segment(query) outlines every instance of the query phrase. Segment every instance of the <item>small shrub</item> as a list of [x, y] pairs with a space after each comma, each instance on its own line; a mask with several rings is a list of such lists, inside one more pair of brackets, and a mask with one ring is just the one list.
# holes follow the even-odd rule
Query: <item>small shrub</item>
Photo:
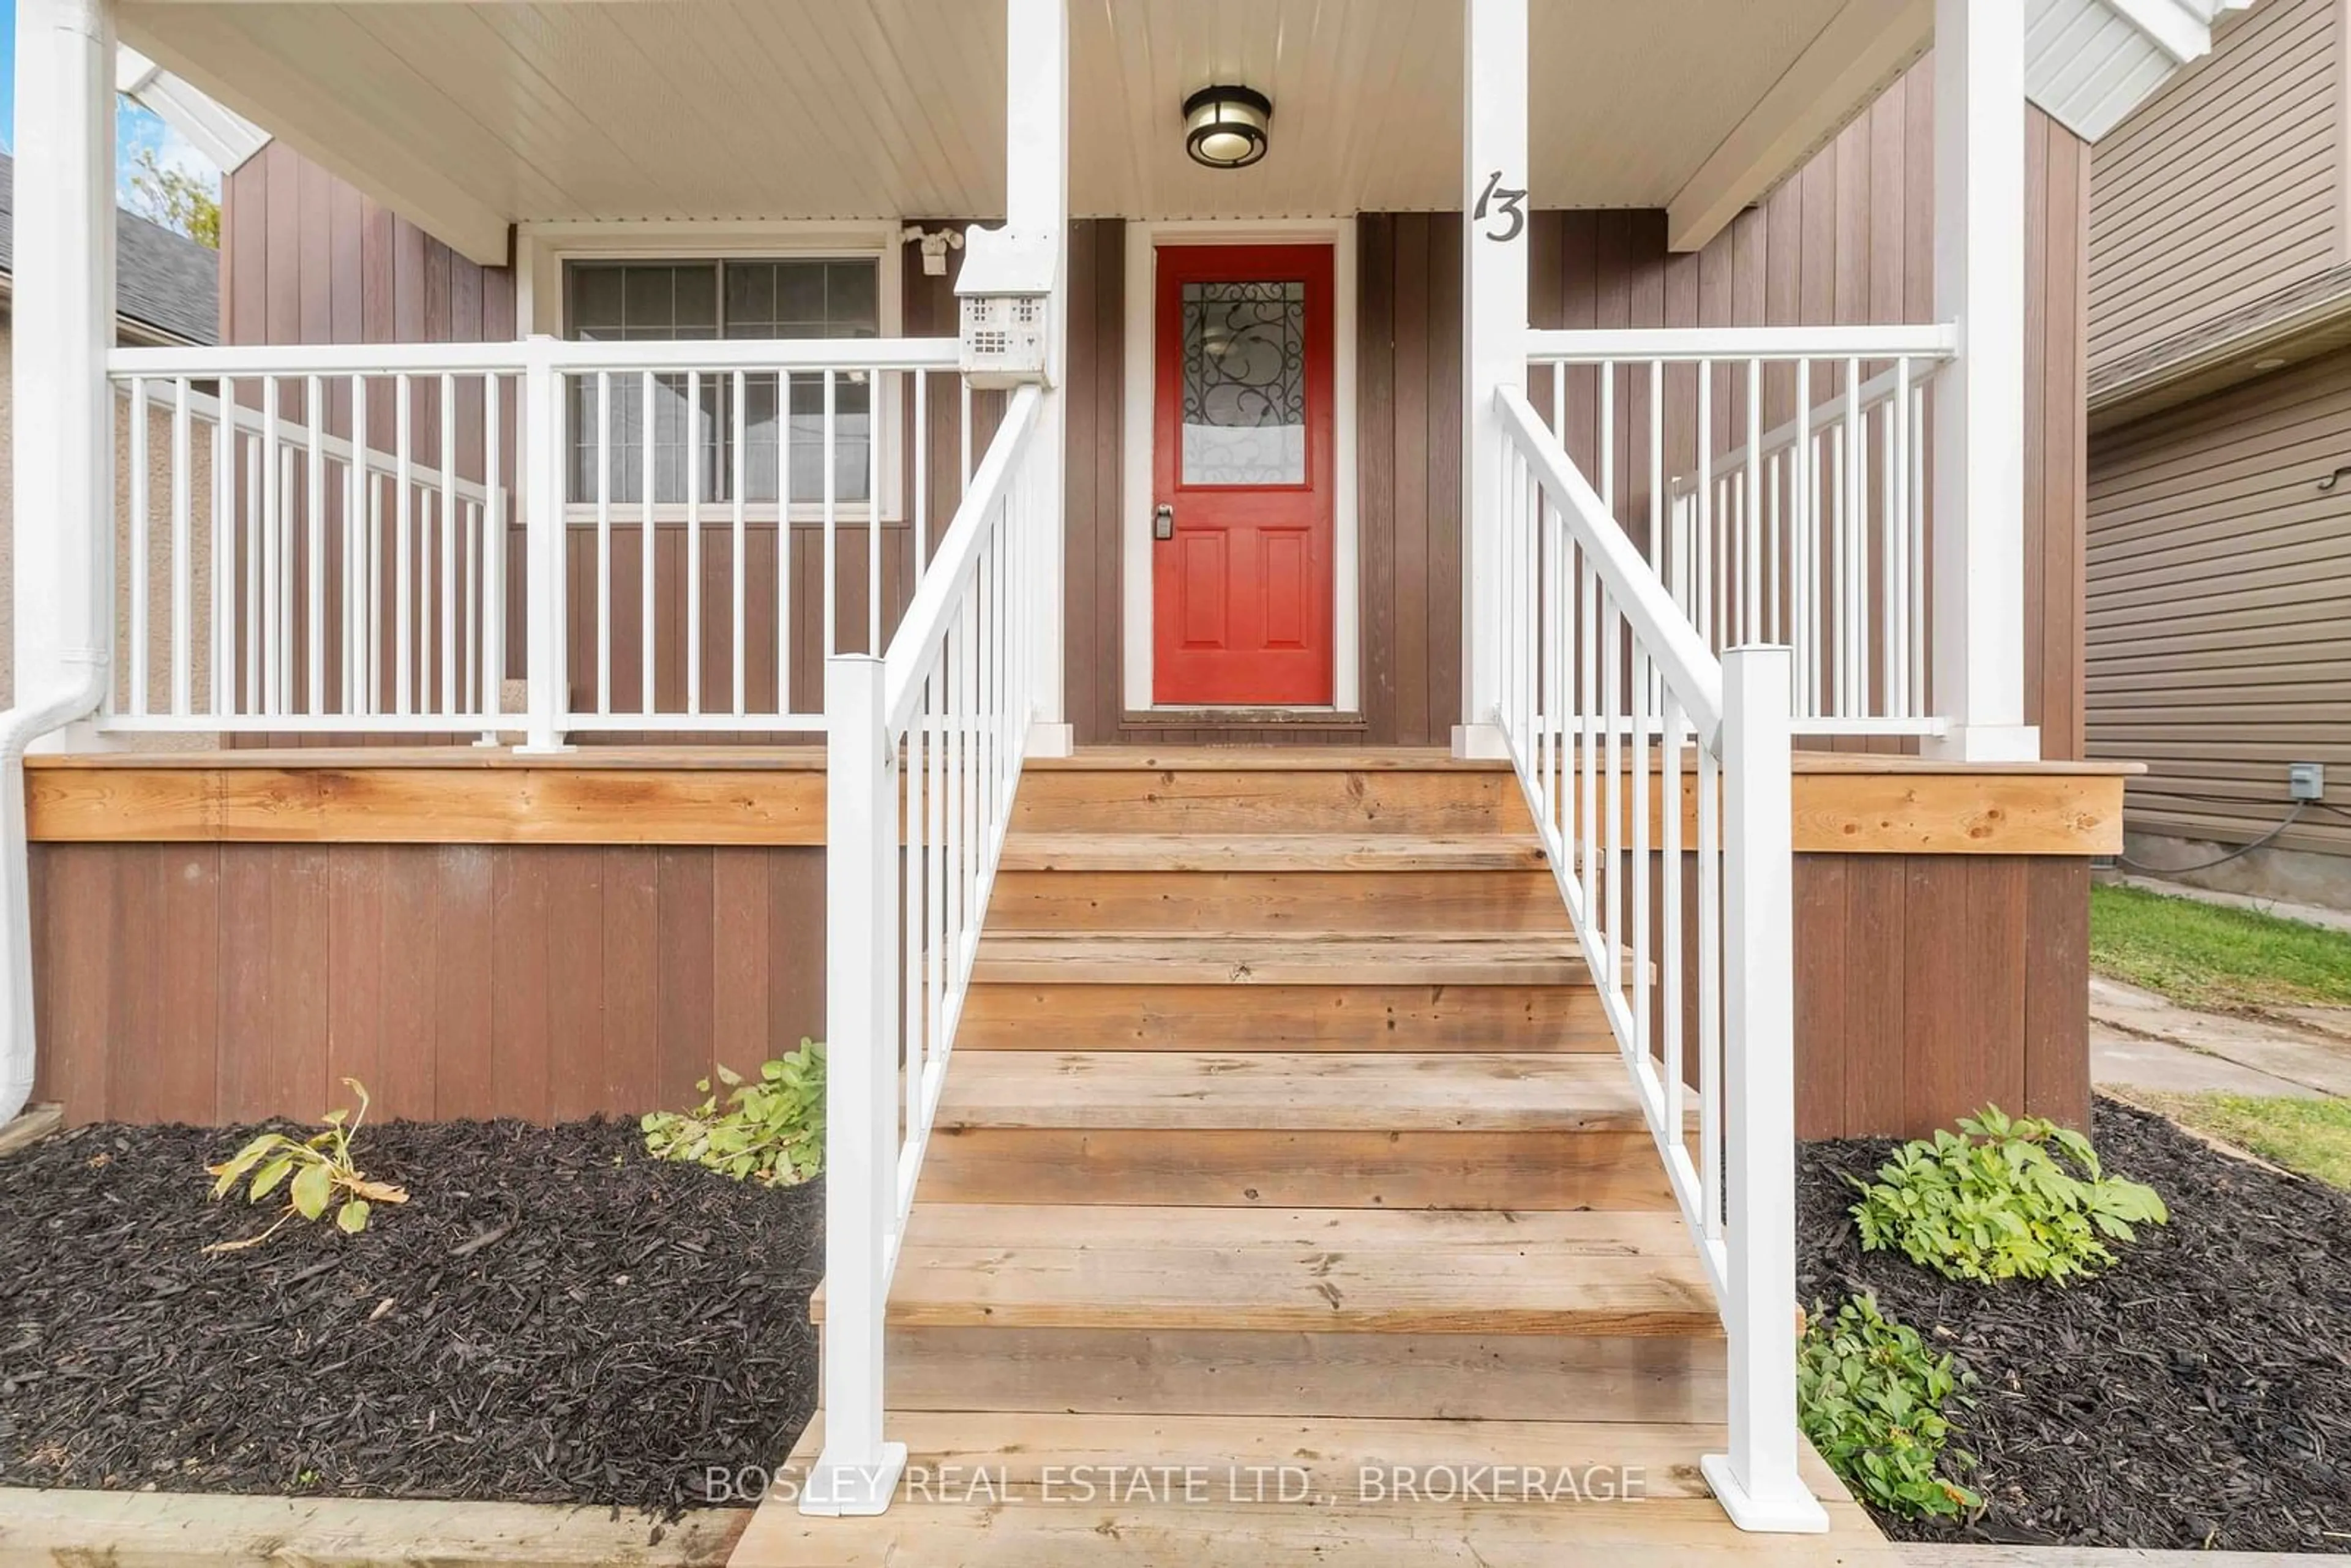
[[337, 1228], [350, 1235], [364, 1230], [374, 1203], [405, 1204], [409, 1197], [402, 1187], [368, 1179], [352, 1163], [351, 1144], [371, 1103], [360, 1082], [347, 1077], [341, 1082], [358, 1096], [357, 1113], [338, 1109], [324, 1115], [324, 1130], [303, 1142], [273, 1131], [256, 1137], [225, 1162], [205, 1168], [216, 1178], [211, 1196], [219, 1200], [249, 1175], [248, 1200], [256, 1204], [285, 1185], [288, 1206], [268, 1228], [252, 1237], [208, 1245], [206, 1252], [224, 1252], [259, 1245], [292, 1218], [319, 1219], [333, 1206]]
[[[823, 1162], [826, 1102], [824, 1046], [804, 1039], [799, 1051], [764, 1064], [757, 1079], [747, 1082], [721, 1065], [716, 1073], [727, 1091], [725, 1110], [715, 1093], [691, 1113], [649, 1113], [641, 1120], [648, 1152], [657, 1158], [694, 1162], [737, 1178], [756, 1180], [768, 1186], [797, 1185], [820, 1173]], [[695, 1087], [711, 1094], [711, 1082], [704, 1079]]]
[[1978, 1495], [1938, 1472], [1946, 1453], [1960, 1468], [1973, 1468], [1974, 1456], [1949, 1447], [1949, 1430], [1944, 1406], [1974, 1379], [1949, 1355], [1932, 1354], [1914, 1329], [1882, 1317], [1873, 1296], [1866, 1294], [1844, 1302], [1832, 1320], [1817, 1306], [1800, 1343], [1799, 1387], [1800, 1419], [1803, 1431], [1831, 1467], [1866, 1500], [1890, 1512], [1908, 1516], [1955, 1516], [1981, 1506]]
[[1876, 1184], [1851, 1178], [1863, 1196], [1853, 1209], [1865, 1249], [1898, 1249], [1913, 1261], [1953, 1279], [1987, 1282], [2016, 1278], [2065, 1284], [2114, 1263], [2106, 1241], [2132, 1241], [2135, 1224], [2168, 1222], [2166, 1207], [2151, 1187], [2103, 1174], [2095, 1152], [2084, 1135], [2041, 1119], [2009, 1118], [1989, 1106], [1975, 1117], [1960, 1119], [1959, 1132], [1938, 1131], [1931, 1140], [1908, 1143], [1880, 1168]]

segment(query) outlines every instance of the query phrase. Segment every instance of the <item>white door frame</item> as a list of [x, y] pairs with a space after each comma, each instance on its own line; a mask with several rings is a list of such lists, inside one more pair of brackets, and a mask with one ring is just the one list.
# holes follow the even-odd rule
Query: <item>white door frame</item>
[[1128, 220], [1124, 226], [1124, 371], [1120, 533], [1123, 540], [1123, 694], [1126, 712], [1154, 710], [1154, 591], [1152, 535], [1155, 249], [1162, 245], [1330, 244], [1333, 249], [1332, 316], [1336, 446], [1334, 455], [1332, 575], [1333, 701], [1327, 712], [1353, 713], [1360, 710], [1360, 616], [1356, 439], [1356, 248], [1353, 217], [1303, 220]]

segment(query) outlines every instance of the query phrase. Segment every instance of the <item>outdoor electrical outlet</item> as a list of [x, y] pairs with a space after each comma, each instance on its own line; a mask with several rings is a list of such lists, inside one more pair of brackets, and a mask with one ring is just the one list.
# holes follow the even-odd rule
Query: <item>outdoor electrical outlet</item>
[[2325, 783], [2323, 764], [2313, 762], [2289, 764], [2289, 799], [2295, 802], [2317, 802], [2323, 800]]

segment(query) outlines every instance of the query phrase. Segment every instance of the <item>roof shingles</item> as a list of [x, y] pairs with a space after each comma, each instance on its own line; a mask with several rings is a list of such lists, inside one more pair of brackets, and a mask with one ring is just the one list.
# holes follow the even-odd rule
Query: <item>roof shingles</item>
[[[214, 250], [135, 214], [117, 211], [117, 307], [120, 315], [172, 338], [204, 346], [218, 341], [218, 256]], [[13, 159], [0, 153], [0, 276], [13, 276]]]

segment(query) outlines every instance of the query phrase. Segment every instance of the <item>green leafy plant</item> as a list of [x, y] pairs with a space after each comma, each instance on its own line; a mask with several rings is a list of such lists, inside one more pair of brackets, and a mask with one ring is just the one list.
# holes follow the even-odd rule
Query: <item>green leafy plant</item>
[[1888, 1511], [1907, 1516], [1955, 1517], [1982, 1505], [1979, 1496], [1939, 1472], [1945, 1457], [1962, 1469], [1973, 1468], [1974, 1456], [1949, 1446], [1950, 1428], [1944, 1410], [1951, 1399], [1970, 1403], [1962, 1390], [1975, 1380], [1948, 1354], [1932, 1353], [1914, 1328], [1882, 1317], [1873, 1295], [1845, 1301], [1833, 1318], [1816, 1306], [1799, 1346], [1799, 1406], [1802, 1429], [1831, 1467], [1868, 1501]]
[[371, 1103], [363, 1085], [354, 1078], [341, 1081], [358, 1098], [357, 1113], [338, 1108], [323, 1116], [324, 1130], [304, 1141], [276, 1132], [257, 1135], [225, 1162], [205, 1168], [216, 1179], [211, 1196], [219, 1200], [249, 1176], [248, 1200], [256, 1204], [285, 1186], [287, 1206], [273, 1224], [255, 1236], [208, 1245], [206, 1252], [232, 1251], [261, 1244], [294, 1218], [316, 1221], [333, 1207], [335, 1226], [348, 1235], [364, 1230], [374, 1203], [405, 1204], [409, 1196], [402, 1187], [369, 1179], [353, 1163], [350, 1145]]
[[797, 1185], [819, 1174], [822, 1168], [825, 1134], [825, 1047], [804, 1038], [799, 1050], [763, 1065], [757, 1078], [747, 1081], [720, 1065], [716, 1074], [726, 1092], [724, 1109], [708, 1079], [695, 1086], [711, 1096], [690, 1113], [648, 1113], [641, 1121], [648, 1152], [657, 1158], [696, 1163], [740, 1180], [750, 1179], [770, 1186]]
[[215, 251], [220, 246], [221, 208], [215, 183], [186, 170], [163, 164], [156, 150], [144, 147], [134, 155], [129, 181], [131, 204], [141, 215]]
[[1898, 1249], [1913, 1261], [1953, 1279], [1989, 1282], [2015, 1278], [2065, 1284], [2114, 1263], [2107, 1241], [2129, 1242], [2137, 1224], [2168, 1222], [2162, 1199], [2147, 1186], [2104, 1175], [2093, 1147], [2083, 1134], [2039, 1119], [2008, 1117], [1988, 1106], [1950, 1131], [1904, 1145], [1869, 1183], [1849, 1177], [1863, 1195], [1853, 1209], [1865, 1249]]

